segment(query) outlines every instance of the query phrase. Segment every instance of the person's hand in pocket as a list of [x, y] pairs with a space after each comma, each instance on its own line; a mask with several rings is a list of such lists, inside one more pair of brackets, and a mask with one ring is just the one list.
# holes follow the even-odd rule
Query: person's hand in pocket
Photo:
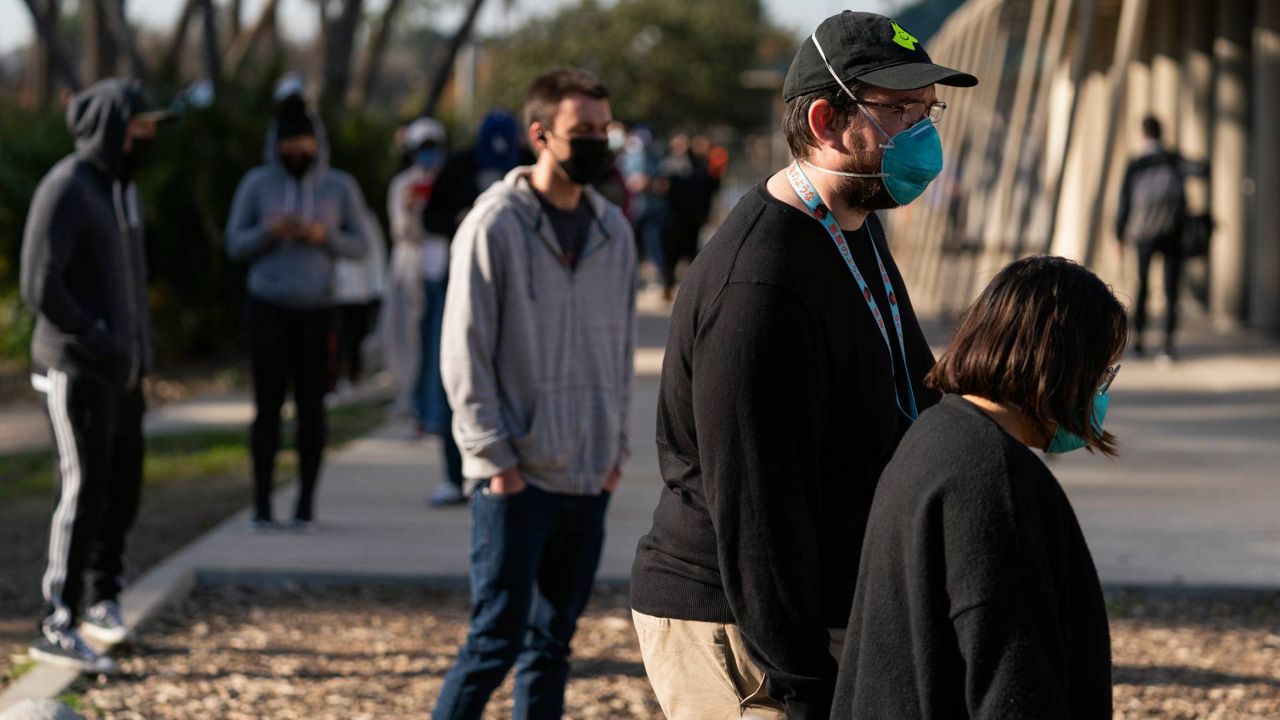
[[526, 488], [526, 484], [517, 466], [512, 466], [490, 478], [489, 490], [492, 494], [503, 495], [512, 495], [521, 492]]
[[602, 489], [607, 492], [612, 493], [615, 491], [619, 484], [622, 476], [620, 468], [618, 466], [614, 466], [607, 475]]

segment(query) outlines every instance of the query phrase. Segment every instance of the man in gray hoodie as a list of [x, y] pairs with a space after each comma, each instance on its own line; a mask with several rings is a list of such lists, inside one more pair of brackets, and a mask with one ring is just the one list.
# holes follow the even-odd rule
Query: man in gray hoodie
[[151, 113], [141, 83], [109, 78], [72, 97], [66, 116], [77, 150], [54, 166], [37, 187], [28, 215], [21, 256], [20, 284], [23, 301], [38, 315], [32, 345], [34, 387], [46, 396], [58, 464], [58, 500], [51, 527], [48, 562], [41, 589], [49, 608], [31, 656], [93, 673], [114, 673], [116, 663], [87, 646], [77, 629], [82, 599], [89, 603], [82, 630], [104, 643], [120, 642], [127, 634], [116, 599], [122, 587], [124, 541], [136, 515], [142, 480], [144, 403], [141, 380], [151, 368], [153, 347], [146, 286], [146, 265], [141, 214], [133, 174], [148, 157], [162, 113]]
[[232, 259], [249, 262], [244, 326], [251, 357], [256, 415], [251, 431], [256, 529], [268, 529], [274, 525], [270, 498], [280, 433], [280, 414], [288, 386], [292, 384], [297, 411], [300, 488], [293, 519], [294, 528], [306, 529], [314, 518], [313, 503], [327, 432], [323, 399], [328, 380], [329, 341], [333, 320], [333, 282], [336, 257], [362, 258], [367, 250], [366, 208], [357, 185], [350, 176], [327, 165], [328, 147], [320, 118], [307, 110], [300, 83], [287, 80], [277, 92], [277, 118], [267, 136], [264, 164], [247, 173], [237, 189], [226, 228], [226, 250]]
[[623, 213], [588, 186], [610, 167], [606, 135], [611, 118], [607, 92], [597, 79], [581, 70], [561, 69], [535, 79], [526, 98], [525, 119], [530, 145], [539, 152], [535, 166], [517, 168], [481, 195], [455, 235], [442, 338], [442, 373], [472, 500], [472, 629], [444, 683], [433, 715], [437, 720], [480, 717], [491, 693], [516, 663], [515, 717], [558, 718], [562, 713], [571, 638], [590, 595], [603, 544], [605, 511], [627, 453], [627, 425], [636, 331], [634, 241]]

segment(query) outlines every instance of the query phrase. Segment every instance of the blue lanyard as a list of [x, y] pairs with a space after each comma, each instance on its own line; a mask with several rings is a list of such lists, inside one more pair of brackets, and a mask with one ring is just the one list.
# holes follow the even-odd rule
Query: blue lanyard
[[880, 272], [895, 328], [904, 368], [908, 393], [909, 411], [903, 408], [896, 381], [896, 365], [893, 360], [892, 345], [882, 313], [854, 259], [843, 232], [834, 216], [823, 203], [816, 189], [796, 162], [787, 168], [786, 176], [796, 194], [809, 210], [812, 216], [820, 222], [832, 239], [849, 269], [880, 330], [888, 351], [894, 383], [895, 399], [901, 412], [913, 421], [919, 416], [909, 372], [900, 312], [894, 288], [876, 247], [868, 224], [868, 235]]

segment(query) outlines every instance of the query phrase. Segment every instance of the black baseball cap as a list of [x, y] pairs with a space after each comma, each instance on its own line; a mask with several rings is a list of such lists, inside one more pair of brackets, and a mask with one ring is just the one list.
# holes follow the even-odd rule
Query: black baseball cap
[[805, 39], [790, 66], [783, 87], [784, 100], [789, 101], [798, 96], [840, 86], [827, 67], [827, 63], [846, 85], [858, 82], [893, 90], [910, 90], [937, 84], [959, 87], [974, 87], [978, 81], [973, 75], [933, 63], [920, 42], [890, 18], [872, 13], [845, 11], [823, 21], [811, 36]]

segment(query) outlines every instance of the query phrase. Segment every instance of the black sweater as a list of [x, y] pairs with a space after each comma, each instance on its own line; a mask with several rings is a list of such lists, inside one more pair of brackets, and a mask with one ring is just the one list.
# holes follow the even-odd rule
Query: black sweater
[[880, 481], [869, 523], [832, 716], [833, 720], [1001, 718], [1104, 720], [1112, 717], [1110, 642], [1106, 609], [1095, 567], [1067, 497], [1044, 463], [975, 406], [950, 394], [912, 426]]
[[[659, 617], [738, 624], [752, 657], [768, 677], [767, 693], [785, 704], [788, 718], [827, 718], [837, 666], [829, 654], [829, 627], [844, 627], [851, 604], [864, 526], [878, 476], [909, 423], [896, 406], [889, 350], [847, 266], [821, 224], [800, 210], [772, 197], [761, 184], [743, 197], [690, 269], [673, 310], [660, 390], [657, 439], [663, 484], [652, 530], [640, 542], [632, 574], [631, 603], [637, 611]], [[911, 379], [921, 409], [936, 401], [920, 380], [935, 361], [917, 322], [878, 220], [872, 215], [861, 230], [846, 234], [856, 260], [886, 318], [896, 357], [897, 339], [866, 227], [871, 227], [901, 304]]]

